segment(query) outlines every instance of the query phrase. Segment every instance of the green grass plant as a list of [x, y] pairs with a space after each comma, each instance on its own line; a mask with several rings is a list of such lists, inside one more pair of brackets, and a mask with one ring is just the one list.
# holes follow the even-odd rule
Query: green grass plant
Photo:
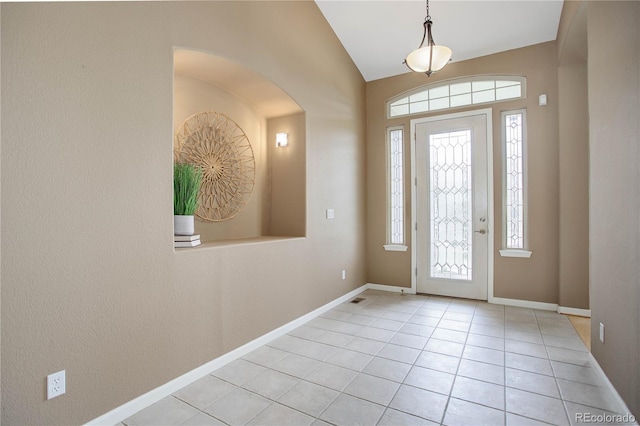
[[198, 194], [202, 178], [202, 173], [200, 168], [192, 164], [184, 163], [176, 163], [174, 166], [174, 215], [194, 215], [198, 207]]

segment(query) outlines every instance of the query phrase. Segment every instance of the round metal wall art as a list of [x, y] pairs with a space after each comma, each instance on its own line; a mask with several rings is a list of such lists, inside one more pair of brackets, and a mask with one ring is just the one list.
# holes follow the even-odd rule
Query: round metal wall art
[[186, 119], [176, 134], [174, 144], [174, 160], [179, 163], [190, 163], [202, 168], [202, 181], [199, 193], [196, 216], [204, 220], [216, 222], [230, 219], [237, 215], [246, 205], [250, 199], [255, 185], [255, 159], [250, 142], [243, 130], [231, 119], [223, 114], [215, 112], [200, 112]]

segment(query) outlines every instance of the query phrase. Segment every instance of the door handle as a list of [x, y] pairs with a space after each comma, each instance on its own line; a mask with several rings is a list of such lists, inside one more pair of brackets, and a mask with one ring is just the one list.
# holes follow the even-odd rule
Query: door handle
[[481, 229], [473, 232], [478, 233], [485, 235], [483, 234], [486, 234], [487, 233], [486, 229]]

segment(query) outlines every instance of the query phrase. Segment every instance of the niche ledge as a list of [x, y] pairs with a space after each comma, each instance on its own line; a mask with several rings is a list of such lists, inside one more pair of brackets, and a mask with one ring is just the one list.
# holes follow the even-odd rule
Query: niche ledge
[[267, 244], [272, 244], [300, 240], [306, 240], [306, 237], [296, 237], [264, 236], [256, 237], [237, 239], [222, 240], [216, 241], [204, 242], [200, 245], [195, 247], [178, 248], [174, 248], [174, 253], [182, 253], [193, 252], [212, 249], [228, 247]]

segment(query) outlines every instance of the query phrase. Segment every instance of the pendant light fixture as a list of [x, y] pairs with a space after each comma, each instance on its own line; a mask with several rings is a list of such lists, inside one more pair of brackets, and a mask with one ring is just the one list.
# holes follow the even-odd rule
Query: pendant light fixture
[[[426, 16], [423, 25], [424, 31], [422, 40], [418, 48], [410, 53], [403, 62], [414, 72], [422, 72], [429, 76], [433, 73], [438, 71], [445, 67], [451, 58], [452, 52], [447, 46], [437, 45], [433, 41], [431, 29], [433, 23], [429, 11], [429, 0], [426, 0]], [[427, 43], [425, 46], [425, 39]]]

